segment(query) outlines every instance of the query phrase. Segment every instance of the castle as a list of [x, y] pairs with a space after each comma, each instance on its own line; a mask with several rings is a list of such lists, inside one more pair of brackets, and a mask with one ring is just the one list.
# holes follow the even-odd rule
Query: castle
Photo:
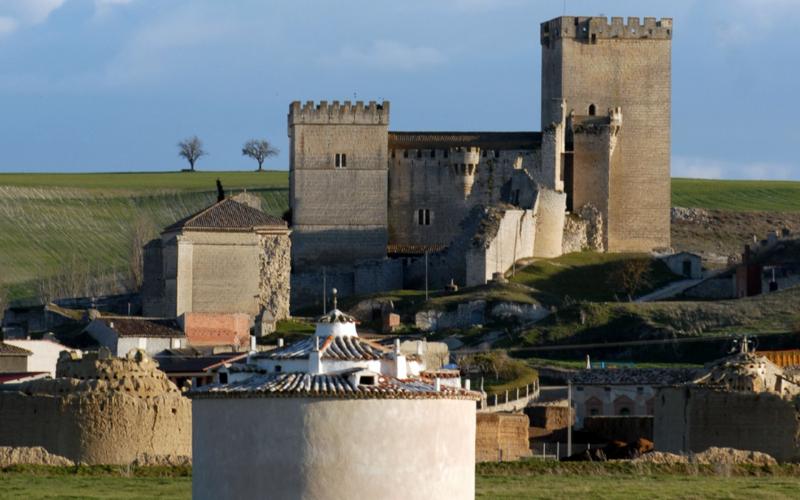
[[541, 132], [390, 132], [390, 102], [292, 102], [287, 116], [290, 145], [290, 204], [292, 212], [293, 301], [316, 282], [323, 265], [344, 294], [419, 285], [419, 255], [431, 256], [435, 286], [453, 280], [458, 284], [477, 284], [506, 269], [508, 262], [527, 257], [553, 257], [575, 249], [575, 230], [598, 233], [578, 238], [582, 246], [608, 252], [649, 251], [670, 246], [670, 125], [672, 20], [564, 16], [542, 23]]

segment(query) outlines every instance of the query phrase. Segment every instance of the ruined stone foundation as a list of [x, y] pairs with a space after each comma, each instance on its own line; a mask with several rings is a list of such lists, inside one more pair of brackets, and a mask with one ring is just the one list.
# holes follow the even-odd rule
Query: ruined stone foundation
[[73, 354], [63, 353], [57, 367], [57, 378], [31, 381], [0, 392], [0, 446], [41, 446], [50, 453], [88, 464], [130, 464], [140, 455], [191, 455], [191, 404], [142, 351], [133, 351], [126, 359], [112, 358], [105, 352], [100, 354], [92, 353], [80, 358]]

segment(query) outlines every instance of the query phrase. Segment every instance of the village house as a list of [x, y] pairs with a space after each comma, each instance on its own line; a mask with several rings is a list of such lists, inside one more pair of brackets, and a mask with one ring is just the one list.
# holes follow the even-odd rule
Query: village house
[[38, 340], [31, 339], [15, 340], [6, 340], [5, 343], [30, 351], [31, 355], [28, 357], [27, 366], [28, 371], [40, 373], [45, 373], [51, 377], [55, 377], [57, 362], [62, 351], [74, 350], [56, 341], [52, 338], [46, 338]]
[[109, 349], [114, 356], [124, 357], [132, 350], [140, 349], [152, 356], [166, 349], [176, 349], [186, 346], [186, 337], [176, 320], [138, 317], [103, 316], [94, 318], [84, 330], [101, 345]]
[[248, 352], [239, 352], [228, 349], [210, 346], [190, 347], [176, 349], [167, 349], [154, 356], [153, 360], [158, 363], [158, 368], [165, 373], [169, 379], [180, 389], [186, 389], [200, 387], [218, 380], [217, 371], [232, 364], [244, 362], [248, 356]]

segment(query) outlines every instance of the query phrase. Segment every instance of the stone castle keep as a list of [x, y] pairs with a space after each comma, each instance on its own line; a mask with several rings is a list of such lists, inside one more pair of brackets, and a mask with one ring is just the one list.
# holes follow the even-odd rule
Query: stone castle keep
[[[522, 257], [550, 257], [587, 247], [608, 252], [647, 251], [670, 246], [670, 125], [672, 20], [564, 16], [542, 23], [541, 132], [390, 132], [390, 102], [292, 102], [288, 116], [290, 147], [290, 199], [293, 227], [292, 242], [293, 292], [302, 293], [311, 283], [302, 276], [325, 265], [345, 294], [414, 285], [421, 275], [415, 263], [426, 252], [432, 259], [431, 279], [437, 286], [452, 279], [458, 284], [481, 284]], [[494, 225], [483, 221], [492, 208], [496, 213]], [[570, 233], [576, 229], [594, 234], [578, 236]]]

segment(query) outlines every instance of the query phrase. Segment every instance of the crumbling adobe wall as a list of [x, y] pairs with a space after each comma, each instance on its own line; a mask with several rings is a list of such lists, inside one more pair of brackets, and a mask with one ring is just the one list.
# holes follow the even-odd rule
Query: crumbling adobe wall
[[65, 457], [73, 461], [91, 464], [130, 464], [141, 454], [160, 455], [191, 455], [191, 404], [143, 352], [139, 351], [123, 359], [93, 353], [79, 359], [73, 354], [64, 353], [58, 363], [56, 379], [37, 380], [18, 385], [18, 391], [0, 391], [0, 446], [41, 446], [51, 453]]
[[291, 242], [288, 234], [283, 233], [279, 234], [259, 234], [259, 266], [260, 272], [259, 295], [259, 303], [262, 308], [270, 313], [276, 321], [290, 317], [290, 289], [291, 257]]
[[529, 423], [527, 415], [520, 413], [477, 413], [475, 462], [498, 461], [509, 461], [531, 456], [529, 447], [528, 432]]
[[771, 455], [781, 462], [800, 459], [798, 408], [794, 403], [771, 393], [760, 393], [725, 391], [699, 387], [674, 387], [660, 389], [655, 399], [654, 440], [656, 450], [677, 453], [703, 451], [713, 446], [758, 451]]

